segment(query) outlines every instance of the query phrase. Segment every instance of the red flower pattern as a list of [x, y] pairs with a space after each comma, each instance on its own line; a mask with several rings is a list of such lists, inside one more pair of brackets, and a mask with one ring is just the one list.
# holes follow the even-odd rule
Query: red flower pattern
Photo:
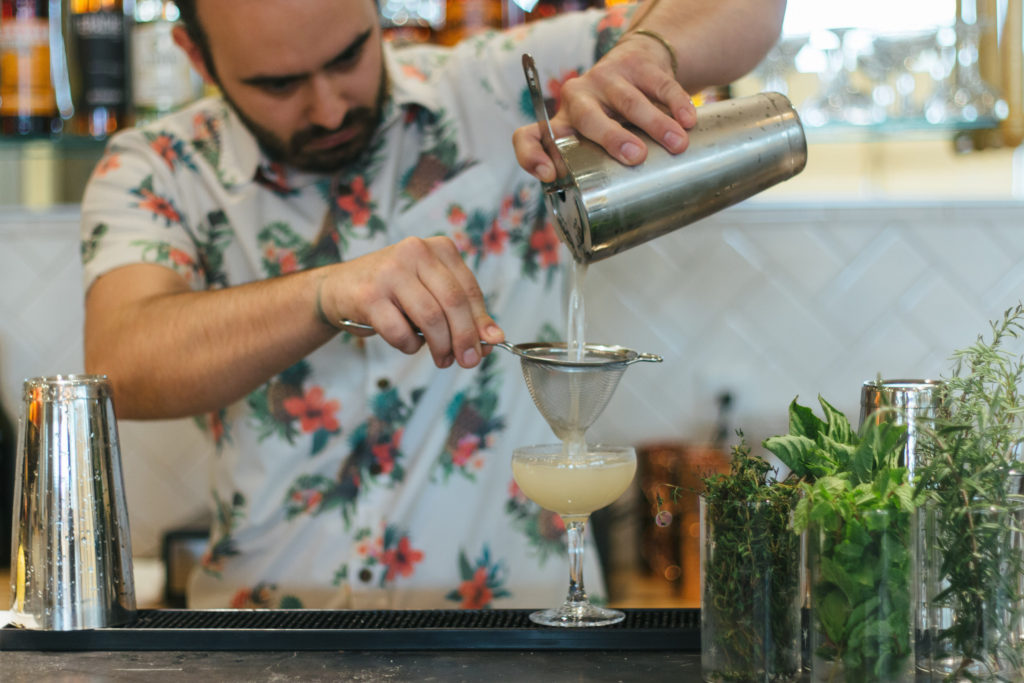
[[100, 160], [95, 167], [94, 172], [97, 177], [101, 177], [111, 172], [120, 168], [120, 155], [116, 153], [104, 155]]
[[304, 512], [310, 513], [316, 510], [322, 502], [323, 496], [321, 491], [309, 489], [311, 490], [297, 490], [292, 495], [292, 500], [300, 506]]
[[381, 555], [380, 562], [388, 568], [385, 579], [389, 582], [394, 580], [396, 574], [405, 577], [411, 576], [414, 571], [414, 565], [423, 559], [424, 553], [411, 547], [410, 539], [406, 536], [400, 539], [396, 548], [387, 549]]
[[371, 216], [370, 194], [363, 177], [359, 176], [354, 179], [350, 187], [350, 194], [339, 196], [336, 201], [338, 207], [350, 214], [353, 224], [357, 226], [365, 225], [369, 220]]
[[180, 215], [174, 208], [170, 201], [155, 194], [151, 190], [142, 189], [140, 192], [143, 198], [139, 203], [139, 207], [147, 210], [172, 222], [180, 222]]
[[170, 169], [173, 171], [174, 163], [179, 157], [174, 145], [174, 140], [170, 135], [162, 134], [156, 137], [151, 141], [150, 146], [167, 164]]
[[600, 32], [623, 27], [626, 23], [626, 7], [614, 7], [608, 9], [605, 16], [598, 24], [597, 31]]
[[559, 247], [560, 243], [552, 223], [546, 222], [543, 229], [533, 232], [530, 237], [530, 247], [538, 253], [541, 265], [545, 267], [556, 266], [559, 261]]
[[506, 243], [509, 237], [509, 232], [500, 226], [499, 221], [494, 221], [490, 229], [484, 234], [483, 238], [485, 251], [488, 253], [499, 254], [503, 251]]
[[212, 412], [207, 415], [207, 423], [210, 433], [215, 444], [219, 445], [224, 437], [225, 431], [225, 426], [222, 418], [220, 414], [216, 412]]
[[318, 386], [314, 386], [302, 397], [295, 396], [284, 399], [283, 406], [288, 414], [300, 420], [301, 428], [304, 433], [309, 433], [321, 429], [330, 432], [334, 432], [341, 428], [335, 414], [341, 405], [337, 400], [325, 401], [323, 389]]
[[[201, 558], [200, 565], [207, 571], [217, 573], [222, 572], [224, 565], [224, 557], [214, 554], [211, 549], [207, 549]], [[238, 597], [236, 593], [236, 598]]]
[[475, 571], [472, 578], [461, 582], [458, 592], [462, 599], [461, 607], [464, 609], [481, 609], [489, 605], [493, 597], [493, 592], [487, 585], [487, 571], [486, 567], [478, 567]]
[[371, 450], [378, 465], [380, 466], [382, 474], [390, 474], [394, 468], [394, 452], [390, 443], [381, 443], [373, 446]]
[[461, 467], [468, 463], [480, 446], [481, 438], [476, 434], [466, 434], [458, 440], [454, 451], [452, 454], [452, 461], [454, 465]]
[[450, 223], [455, 227], [460, 228], [465, 225], [468, 217], [460, 205], [452, 205], [449, 209], [447, 216]]
[[299, 270], [298, 260], [294, 251], [288, 251], [281, 255], [279, 262], [282, 274], [295, 272]]
[[381, 469], [381, 474], [390, 474], [393, 470], [395, 457], [399, 451], [402, 434], [402, 429], [398, 429], [393, 433], [390, 441], [376, 444], [371, 449], [374, 456]]
[[172, 262], [180, 266], [190, 267], [193, 266], [194, 262], [191, 256], [187, 253], [179, 249], [171, 248], [169, 252], [169, 257]]
[[423, 82], [427, 81], [427, 76], [422, 70], [411, 64], [403, 64], [401, 67], [402, 74]]
[[576, 69], [568, 72], [563, 73], [561, 79], [550, 79], [548, 83], [548, 91], [555, 102], [555, 110], [560, 109], [561, 101], [561, 91], [564, 84], [571, 79], [576, 78], [580, 75]]
[[193, 125], [193, 135], [196, 140], [206, 140], [212, 138], [215, 133], [215, 128], [217, 125], [212, 117], [204, 113], [199, 113], [194, 116], [192, 121]]
[[268, 605], [270, 600], [270, 595], [266, 586], [260, 585], [253, 588], [245, 588], [239, 589], [230, 601], [230, 607], [236, 609], [258, 607], [264, 607]]

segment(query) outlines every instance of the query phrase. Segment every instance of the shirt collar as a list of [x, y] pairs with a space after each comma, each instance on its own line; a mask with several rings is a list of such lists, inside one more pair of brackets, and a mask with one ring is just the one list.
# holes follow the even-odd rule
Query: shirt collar
[[[225, 102], [225, 135], [219, 166], [221, 180], [228, 188], [235, 188], [258, 180], [281, 194], [295, 191], [324, 179], [325, 174], [307, 173], [270, 161], [232, 107]], [[411, 47], [397, 49], [386, 41], [383, 45], [384, 67], [388, 75], [389, 90], [385, 97], [383, 121], [376, 134], [382, 135], [395, 124], [403, 120], [410, 108], [419, 107], [435, 113], [442, 107], [436, 90], [429, 81], [429, 76], [420, 65], [425, 60], [415, 58], [425, 50], [441, 50], [435, 46]]]

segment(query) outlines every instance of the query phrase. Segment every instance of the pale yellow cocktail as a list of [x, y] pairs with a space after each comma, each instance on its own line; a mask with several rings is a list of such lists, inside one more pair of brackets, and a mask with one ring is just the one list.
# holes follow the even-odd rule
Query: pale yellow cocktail
[[584, 531], [590, 513], [612, 503], [626, 491], [633, 479], [636, 468], [635, 449], [628, 447], [587, 445], [582, 440], [575, 444], [554, 444], [516, 448], [513, 453], [512, 468], [515, 481], [525, 495], [539, 505], [560, 515], [566, 526], [569, 563], [569, 589], [565, 602], [557, 608], [537, 611], [530, 614], [529, 618], [536, 623], [550, 626], [571, 627], [603, 626], [620, 622], [625, 616], [623, 612], [591, 604], [584, 589], [583, 574]]
[[592, 512], [610, 504], [619, 498], [629, 486], [635, 474], [636, 462], [632, 452], [610, 451], [606, 452], [588, 452], [581, 458], [551, 454], [528, 455], [513, 460], [513, 477], [525, 495], [542, 507], [557, 513], [566, 518], [585, 518]]

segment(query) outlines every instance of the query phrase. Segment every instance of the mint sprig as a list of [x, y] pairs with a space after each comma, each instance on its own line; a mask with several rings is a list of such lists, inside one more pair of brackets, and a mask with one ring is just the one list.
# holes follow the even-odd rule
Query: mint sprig
[[817, 535], [809, 541], [814, 555], [811, 594], [818, 639], [813, 656], [840, 668], [845, 681], [888, 680], [906, 671], [913, 648], [909, 591], [912, 574], [912, 521], [917, 502], [905, 468], [898, 464], [906, 440], [906, 427], [887, 420], [866, 419], [860, 435], [854, 431], [845, 415], [819, 396], [825, 419], [821, 419], [794, 399], [789, 410], [789, 434], [767, 438], [763, 444], [800, 479], [803, 496], [794, 510], [793, 531], [798, 534], [810, 529]]

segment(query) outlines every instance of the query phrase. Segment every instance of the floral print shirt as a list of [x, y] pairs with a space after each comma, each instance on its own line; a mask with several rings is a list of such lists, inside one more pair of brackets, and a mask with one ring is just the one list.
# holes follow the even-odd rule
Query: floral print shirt
[[[510, 460], [514, 446], [555, 441], [530, 399], [515, 357], [497, 350], [475, 369], [436, 369], [426, 351], [408, 357], [380, 340], [341, 334], [237, 403], [197, 419], [211, 441], [210, 495], [214, 521], [207, 553], [189, 585], [189, 602], [192, 607], [465, 608], [553, 606], [562, 600], [568, 580], [562, 521], [524, 498], [512, 479]], [[357, 257], [409, 236], [451, 235], [483, 287], [490, 311], [514, 342], [559, 338], [565, 323], [560, 276], [566, 258], [544, 208], [540, 185], [517, 166], [511, 144], [512, 130], [535, 119], [520, 62], [523, 52], [534, 54], [547, 96], [557, 96], [561, 83], [586, 69], [617, 40], [627, 19], [622, 9], [573, 14], [467, 40], [455, 48], [384, 45], [391, 86], [383, 121], [363, 162], [333, 177], [304, 173], [269, 162], [231, 109], [220, 98], [207, 98], [167, 118], [114, 136], [89, 183], [83, 205], [82, 246], [85, 286], [112, 269], [139, 262], [172, 268], [196, 290], [223, 288]], [[587, 568], [591, 593], [602, 593], [593, 551]]]

